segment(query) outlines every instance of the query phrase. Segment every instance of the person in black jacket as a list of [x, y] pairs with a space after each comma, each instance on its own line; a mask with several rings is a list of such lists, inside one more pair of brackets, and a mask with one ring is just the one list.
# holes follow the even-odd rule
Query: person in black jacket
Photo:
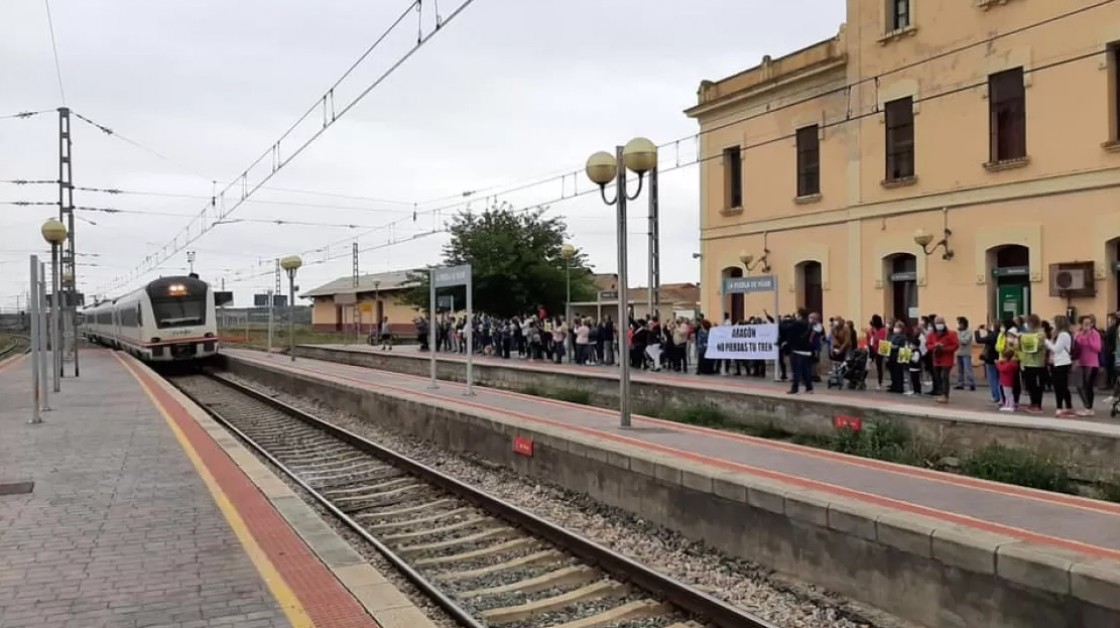
[[803, 308], [799, 308], [796, 317], [782, 322], [779, 333], [788, 347], [791, 362], [792, 378], [792, 384], [788, 394], [797, 394], [802, 383], [807, 393], [811, 393], [813, 389], [812, 374], [812, 354], [814, 342], [813, 333], [813, 323], [809, 318], [808, 312]]
[[981, 360], [985, 366], [985, 376], [989, 384], [992, 403], [1002, 403], [1002, 393], [999, 381], [999, 375], [997, 365], [1000, 358], [996, 345], [1001, 329], [1001, 323], [997, 319], [992, 322], [990, 330], [983, 325], [978, 328], [976, 338], [982, 346]]
[[1116, 353], [1120, 348], [1117, 343], [1120, 343], [1120, 311], [1119, 312], [1109, 315], [1106, 329], [1103, 335], [1104, 340], [1101, 358], [1106, 372], [1106, 385], [1110, 390], [1114, 387], [1116, 379], [1118, 375], [1116, 368]]

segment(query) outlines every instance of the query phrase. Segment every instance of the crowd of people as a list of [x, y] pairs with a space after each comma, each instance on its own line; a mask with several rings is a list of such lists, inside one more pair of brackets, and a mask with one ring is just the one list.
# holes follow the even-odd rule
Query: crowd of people
[[[630, 318], [625, 331], [625, 357], [635, 369], [716, 375], [766, 377], [768, 372], [765, 360], [732, 360], [710, 358], [709, 338], [715, 325], [777, 323], [778, 331], [777, 379], [790, 382], [789, 394], [813, 393], [814, 384], [847, 369], [849, 382], [864, 387], [863, 378], [874, 378], [876, 388], [900, 395], [930, 395], [940, 403], [949, 403], [951, 390], [977, 390], [973, 358], [981, 361], [991, 402], [999, 411], [1041, 414], [1045, 395], [1053, 393], [1056, 416], [1094, 416], [1097, 387], [1115, 388], [1120, 366], [1119, 342], [1120, 312], [1110, 315], [1102, 328], [1092, 314], [1080, 317], [1075, 323], [1063, 314], [1046, 321], [1035, 315], [992, 321], [974, 328], [966, 317], [957, 317], [951, 324], [941, 315], [927, 315], [916, 321], [887, 321], [875, 314], [864, 327], [838, 316], [825, 322], [819, 313], [802, 310], [776, 319], [769, 314], [733, 322], [729, 313], [718, 324], [703, 316], [667, 320]], [[621, 350], [619, 330], [609, 315], [600, 320], [578, 316], [569, 322], [538, 307], [538, 312], [507, 318], [479, 314], [472, 318], [472, 352], [490, 356], [582, 365], [614, 365]], [[435, 351], [467, 353], [466, 318], [444, 315], [435, 321]], [[421, 351], [429, 351], [430, 321], [424, 316], [415, 321]], [[1077, 391], [1081, 407], [1074, 408], [1072, 390]]]

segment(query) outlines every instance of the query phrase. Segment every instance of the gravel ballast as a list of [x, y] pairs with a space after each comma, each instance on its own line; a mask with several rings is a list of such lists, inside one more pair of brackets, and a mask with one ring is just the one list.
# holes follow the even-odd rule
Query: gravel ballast
[[[464, 455], [432, 448], [431, 444], [384, 429], [367, 421], [263, 385], [254, 381], [225, 374], [230, 378], [268, 392], [278, 399], [428, 465], [561, 526], [720, 599], [741, 607], [784, 628], [903, 628], [911, 624], [809, 585], [786, 579], [761, 566], [726, 555], [621, 510], [601, 504], [586, 496], [543, 483]], [[392, 569], [371, 550], [363, 552], [388, 576]], [[358, 548], [366, 544], [335, 522], [331, 523]], [[428, 602], [423, 610], [435, 610], [434, 616], [442, 614]]]

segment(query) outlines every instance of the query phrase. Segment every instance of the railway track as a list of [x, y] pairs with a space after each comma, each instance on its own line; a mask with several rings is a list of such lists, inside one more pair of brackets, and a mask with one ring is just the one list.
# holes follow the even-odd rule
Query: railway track
[[170, 382], [311, 494], [313, 498], [364, 539], [461, 625], [470, 627], [554, 628], [777, 628], [773, 624], [661, 574], [431, 468], [218, 374], [172, 377]]

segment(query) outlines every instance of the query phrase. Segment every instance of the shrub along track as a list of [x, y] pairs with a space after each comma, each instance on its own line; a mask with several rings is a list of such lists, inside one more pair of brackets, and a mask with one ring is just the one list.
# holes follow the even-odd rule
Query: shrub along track
[[595, 628], [698, 628], [702, 624], [728, 628], [776, 628], [773, 624], [661, 574], [431, 468], [220, 375], [191, 375], [171, 378], [171, 382], [304, 489], [325, 508], [350, 527], [463, 626]]

